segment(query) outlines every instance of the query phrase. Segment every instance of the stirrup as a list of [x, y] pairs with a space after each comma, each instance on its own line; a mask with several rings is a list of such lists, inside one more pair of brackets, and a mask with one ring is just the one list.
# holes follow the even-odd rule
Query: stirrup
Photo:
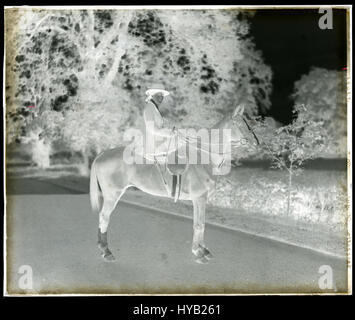
[[176, 175], [173, 175], [172, 178], [172, 186], [171, 197], [175, 198], [174, 199], [175, 204], [179, 199], [181, 192], [181, 187], [182, 187], [181, 183], [182, 179], [182, 175], [180, 174]]
[[166, 189], [168, 194], [169, 194], [169, 188], [168, 184], [165, 179], [160, 167], [160, 165], [155, 156], [154, 157], [154, 161], [157, 168], [160, 174], [164, 185]]

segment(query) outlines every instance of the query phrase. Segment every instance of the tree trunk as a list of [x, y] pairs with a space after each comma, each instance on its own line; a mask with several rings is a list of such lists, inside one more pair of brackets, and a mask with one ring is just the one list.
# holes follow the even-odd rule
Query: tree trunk
[[50, 164], [50, 159], [51, 145], [49, 142], [45, 142], [43, 139], [39, 138], [34, 141], [33, 140], [32, 153], [32, 159], [35, 164], [40, 168], [44, 169], [49, 168]]
[[85, 150], [86, 151], [82, 152], [83, 160], [83, 162], [79, 164], [78, 168], [79, 172], [80, 175], [85, 176], [89, 176], [90, 172], [89, 167], [89, 153]]
[[128, 13], [125, 18], [123, 22], [120, 23], [119, 28], [119, 38], [118, 45], [116, 49], [115, 58], [110, 70], [107, 75], [105, 79], [105, 86], [109, 86], [117, 74], [118, 67], [122, 57], [126, 52], [126, 46], [128, 39], [128, 25], [131, 19], [132, 14]]
[[289, 218], [291, 211], [291, 198], [292, 182], [292, 165], [292, 161], [290, 164], [289, 172], [288, 170], [289, 176], [288, 187], [288, 191], [287, 208], [287, 215]]

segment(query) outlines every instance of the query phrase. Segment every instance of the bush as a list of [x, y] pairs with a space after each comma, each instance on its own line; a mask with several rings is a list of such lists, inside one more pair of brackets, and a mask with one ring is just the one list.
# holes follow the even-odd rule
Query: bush
[[292, 193], [291, 216], [287, 215], [288, 184], [282, 171], [279, 171], [241, 168], [235, 170], [231, 178], [221, 178], [216, 185], [216, 191], [208, 200], [210, 205], [227, 208], [236, 209], [236, 212], [246, 212], [250, 215], [258, 216], [279, 217], [288, 218], [296, 222], [300, 221], [313, 224], [321, 224], [332, 230], [344, 230], [346, 226], [347, 212], [346, 208], [347, 200], [347, 195], [342, 182], [341, 184], [334, 175], [329, 175], [328, 171], [320, 171], [318, 172], [309, 170], [296, 181]]

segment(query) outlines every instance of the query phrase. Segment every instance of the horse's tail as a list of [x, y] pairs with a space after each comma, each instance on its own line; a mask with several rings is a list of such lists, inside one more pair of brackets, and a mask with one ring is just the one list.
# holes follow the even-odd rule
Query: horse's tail
[[100, 188], [97, 177], [96, 168], [96, 164], [95, 160], [94, 160], [91, 167], [90, 178], [90, 199], [92, 210], [97, 213], [100, 209], [100, 199], [101, 193]]

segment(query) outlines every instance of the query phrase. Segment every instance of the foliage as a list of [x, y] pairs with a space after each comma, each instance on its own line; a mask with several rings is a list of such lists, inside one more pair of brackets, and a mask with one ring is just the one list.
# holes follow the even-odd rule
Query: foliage
[[346, 85], [346, 73], [342, 71], [330, 70], [319, 68], [312, 68], [308, 74], [304, 75], [295, 83], [294, 92], [292, 96], [296, 104], [303, 104], [308, 106], [307, 111], [307, 117], [311, 120], [318, 121], [322, 121], [327, 132], [330, 138], [328, 149], [327, 151], [335, 156], [346, 157], [347, 116]]
[[[233, 111], [240, 99], [252, 100], [254, 104], [249, 104], [247, 112], [252, 114], [258, 111], [258, 104], [262, 105], [266, 110], [269, 106], [268, 97], [271, 91], [271, 70], [263, 63], [260, 53], [255, 51], [251, 40], [247, 37], [249, 24], [242, 13], [223, 10], [180, 10], [166, 11], [162, 10], [144, 11], [136, 13], [129, 25], [129, 32], [138, 43], [131, 42], [132, 47], [121, 61], [119, 71], [125, 79], [124, 88], [131, 91], [136, 96], [138, 100], [142, 100], [142, 92], [153, 83], [162, 83], [172, 94], [165, 105], [161, 108], [163, 115], [175, 124], [196, 127], [208, 127], [212, 125], [228, 113]], [[265, 92], [264, 100], [258, 95], [256, 89], [249, 90], [256, 78], [260, 79], [258, 85], [253, 84]]]
[[[7, 114], [8, 142], [19, 141], [22, 136], [28, 136], [32, 126], [49, 144], [58, 139], [65, 141], [71, 150], [101, 150], [109, 146], [120, 144], [123, 131], [127, 128], [137, 126], [144, 106], [145, 90], [157, 83], [163, 84], [171, 94], [161, 109], [164, 117], [178, 126], [197, 127], [209, 127], [233, 110], [238, 102], [244, 102], [248, 114], [257, 114], [270, 107], [269, 96], [271, 92], [271, 69], [263, 63], [261, 53], [256, 51], [249, 35], [249, 22], [246, 14], [235, 10], [78, 10], [18, 9], [18, 16], [13, 23], [15, 41], [7, 41], [13, 56], [7, 56], [7, 69], [16, 81], [12, 89], [7, 92]], [[57, 125], [57, 130], [48, 129], [47, 121], [51, 121], [51, 125]], [[12, 25], [9, 19], [6, 26]]]
[[[95, 105], [92, 106], [73, 111], [68, 112], [65, 119], [65, 125], [62, 132], [64, 138], [64, 142], [71, 146], [71, 150], [90, 154], [91, 153], [96, 154], [106, 149], [113, 148], [123, 143], [123, 129], [128, 119], [124, 117], [125, 113], [118, 113], [119, 106], [115, 105], [114, 106], [106, 105], [99, 108]], [[87, 119], [87, 113], [90, 113], [91, 117]]]
[[308, 118], [308, 108], [303, 105], [299, 105], [294, 107], [294, 119], [291, 124], [277, 128], [271, 127], [270, 129], [270, 124], [264, 121], [258, 121], [258, 127], [254, 129], [261, 138], [261, 150], [266, 156], [271, 158], [274, 168], [290, 170], [290, 168], [297, 169], [301, 168], [304, 162], [308, 160], [316, 157], [326, 148], [328, 141], [328, 136], [324, 126], [323, 122], [312, 120]]
[[287, 211], [290, 215], [291, 205], [292, 181], [294, 175], [299, 174], [302, 170], [302, 166], [305, 161], [318, 157], [327, 145], [329, 138], [322, 122], [309, 119], [308, 114], [308, 108], [303, 105], [294, 106], [294, 119], [291, 124], [275, 129], [269, 127], [265, 121], [259, 121], [256, 130], [258, 136], [262, 137], [260, 148], [263, 153], [272, 160], [272, 167], [277, 169], [286, 170], [288, 175], [288, 200]]
[[320, 170], [306, 170], [301, 174], [295, 177], [292, 192], [292, 200], [290, 214], [287, 214], [288, 186], [287, 178], [282, 171], [274, 170], [267, 170], [251, 168], [239, 168], [234, 170], [229, 178], [223, 177], [217, 181], [216, 187], [216, 191], [209, 199], [209, 205], [235, 209], [236, 214], [241, 214], [243, 213], [259, 215], [271, 218], [275, 216], [288, 219], [286, 223], [297, 222], [303, 222], [311, 224], [318, 224], [322, 225], [333, 232], [335, 231], [346, 230], [347, 216], [347, 196], [343, 186], [346, 185], [346, 175], [335, 172]]

